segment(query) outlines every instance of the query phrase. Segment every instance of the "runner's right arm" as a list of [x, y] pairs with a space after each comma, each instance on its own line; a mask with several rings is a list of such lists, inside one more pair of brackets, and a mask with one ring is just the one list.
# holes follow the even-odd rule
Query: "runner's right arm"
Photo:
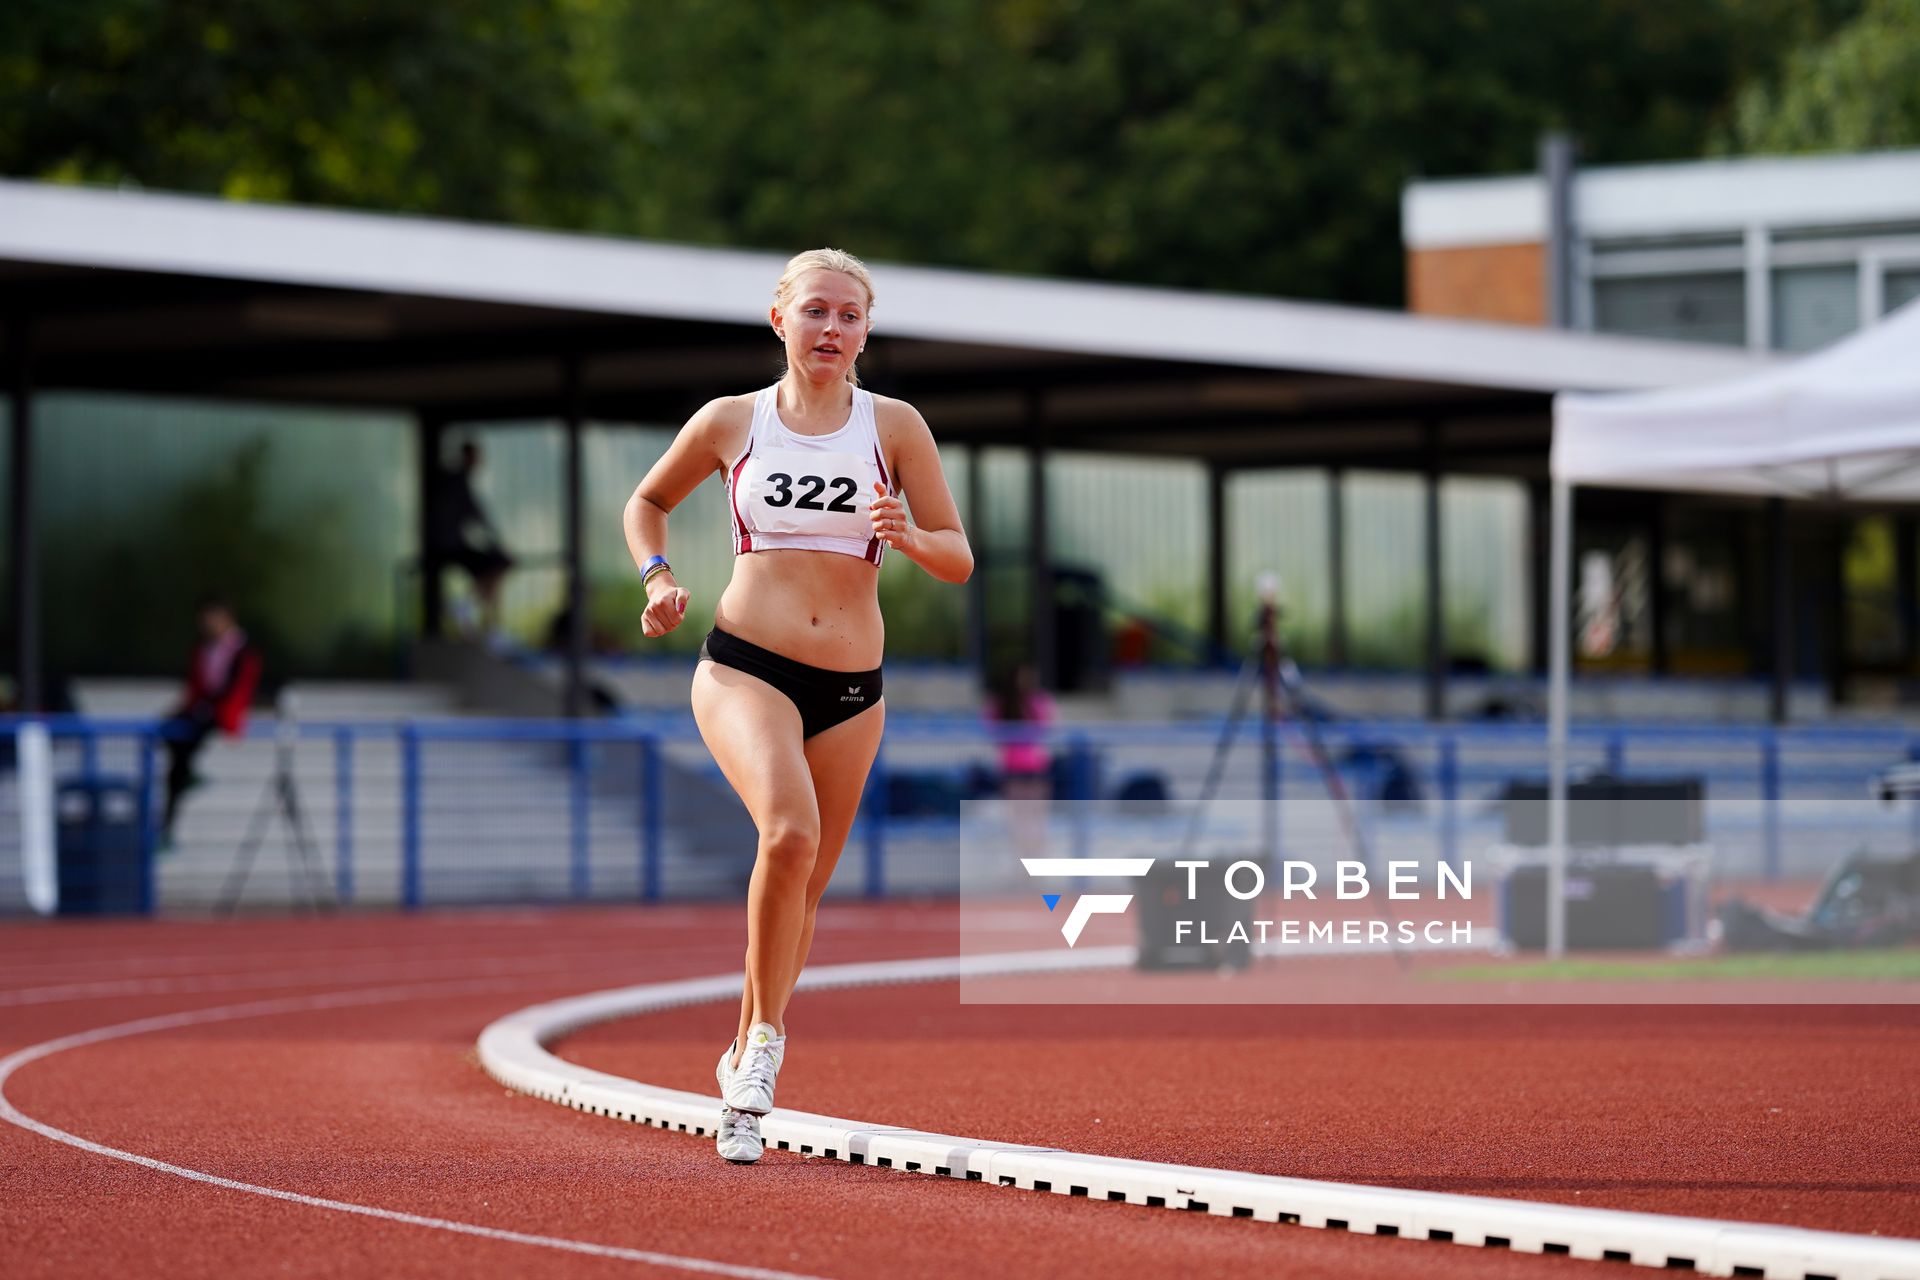
[[[723, 398], [709, 402], [691, 417], [665, 453], [654, 464], [628, 501], [623, 514], [623, 530], [637, 568], [643, 569], [650, 557], [667, 555], [667, 515], [721, 465], [721, 448], [726, 431], [726, 410], [732, 398]], [[690, 596], [669, 569], [655, 574], [647, 583], [648, 604], [643, 617], [643, 633], [650, 638], [675, 630], [684, 616]]]

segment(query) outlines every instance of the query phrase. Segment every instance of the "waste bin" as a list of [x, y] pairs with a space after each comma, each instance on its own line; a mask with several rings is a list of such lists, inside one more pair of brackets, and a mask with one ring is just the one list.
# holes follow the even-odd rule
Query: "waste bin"
[[1103, 608], [1104, 588], [1100, 575], [1085, 570], [1055, 566], [1053, 571], [1054, 587], [1055, 688], [1062, 692], [1094, 692], [1106, 690], [1110, 684], [1109, 644]]
[[57, 850], [59, 893], [58, 912], [62, 915], [138, 914], [147, 910], [146, 867], [141, 837], [137, 788], [128, 778], [96, 775], [61, 782], [56, 790]]

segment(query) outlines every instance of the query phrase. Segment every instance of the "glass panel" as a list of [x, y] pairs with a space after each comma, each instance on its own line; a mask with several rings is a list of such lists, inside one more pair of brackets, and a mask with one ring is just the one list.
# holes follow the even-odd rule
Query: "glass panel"
[[1887, 270], [1883, 277], [1883, 313], [1889, 313], [1920, 296], [1920, 268], [1904, 268], [1896, 270]]
[[1744, 275], [1736, 272], [1648, 277], [1605, 278], [1594, 281], [1595, 327], [1599, 331], [1641, 336], [1740, 345], [1746, 340]]
[[1187, 663], [1202, 657], [1191, 645], [1151, 643], [1154, 623], [1173, 623], [1195, 642], [1206, 624], [1207, 478], [1203, 465], [1176, 458], [1125, 457], [1062, 452], [1047, 460], [1048, 541], [1057, 583], [1064, 600], [1097, 608], [1092, 592], [1106, 596], [1121, 616], [1102, 615], [1102, 624], [1112, 624], [1122, 658]]
[[1743, 588], [1743, 557], [1752, 541], [1748, 535], [1751, 522], [1745, 514], [1720, 508], [1695, 508], [1670, 504], [1663, 568], [1665, 613], [1663, 619], [1670, 673], [1677, 675], [1706, 676], [1745, 675], [1755, 665], [1749, 651], [1750, 609]]
[[1359, 667], [1421, 670], [1426, 664], [1425, 511], [1424, 482], [1418, 477], [1395, 473], [1350, 472], [1346, 480], [1342, 513], [1349, 663]]
[[1332, 593], [1329, 558], [1329, 477], [1324, 470], [1253, 470], [1230, 475], [1226, 482], [1227, 522], [1228, 642], [1235, 651], [1244, 651], [1258, 604], [1257, 585], [1261, 574], [1274, 571], [1279, 577], [1282, 639], [1291, 654], [1304, 663], [1317, 664], [1329, 661]]
[[1441, 487], [1445, 628], [1451, 666], [1457, 672], [1525, 670], [1531, 645], [1531, 598], [1533, 581], [1530, 566], [1529, 519], [1526, 488], [1521, 483], [1505, 479], [1455, 476], [1443, 479]]
[[1772, 344], [1777, 350], [1806, 351], [1821, 347], [1858, 329], [1858, 267], [1851, 265], [1781, 269], [1773, 272]]
[[1889, 665], [1897, 663], [1904, 657], [1905, 647], [1897, 582], [1896, 527], [1890, 517], [1878, 516], [1853, 520], [1843, 559], [1844, 585], [1847, 613], [1846, 641], [1848, 659], [1869, 664]]

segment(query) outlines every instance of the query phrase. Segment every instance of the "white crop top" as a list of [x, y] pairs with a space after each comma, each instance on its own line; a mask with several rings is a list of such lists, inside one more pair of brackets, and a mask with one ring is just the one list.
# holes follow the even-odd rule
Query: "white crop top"
[[854, 387], [850, 417], [840, 429], [823, 435], [801, 435], [788, 430], [778, 414], [778, 384], [757, 393], [747, 444], [725, 471], [734, 554], [775, 549], [801, 549], [837, 552], [860, 557], [878, 566], [886, 545], [873, 534], [869, 513], [877, 482], [896, 492], [880, 449], [871, 393]]

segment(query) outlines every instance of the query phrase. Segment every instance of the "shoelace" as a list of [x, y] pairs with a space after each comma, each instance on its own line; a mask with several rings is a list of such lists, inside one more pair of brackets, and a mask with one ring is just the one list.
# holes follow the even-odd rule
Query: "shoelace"
[[772, 1093], [778, 1068], [773, 1045], [763, 1046], [749, 1046], [736, 1071], [734, 1079]]
[[759, 1118], [751, 1113], [735, 1111], [729, 1108], [723, 1111], [721, 1130], [721, 1138], [742, 1135], [759, 1136]]

